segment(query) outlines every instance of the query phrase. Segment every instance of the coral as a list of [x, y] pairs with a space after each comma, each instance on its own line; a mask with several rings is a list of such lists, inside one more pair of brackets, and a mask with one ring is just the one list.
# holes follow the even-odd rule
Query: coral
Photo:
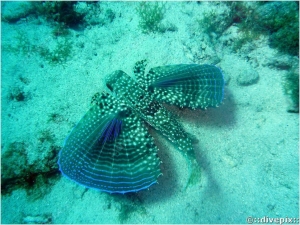
[[143, 33], [158, 32], [162, 32], [163, 28], [161, 24], [162, 19], [163, 20], [165, 12], [165, 6], [156, 2], [155, 3], [149, 2], [141, 2], [137, 8], [137, 12], [138, 12], [140, 18], [139, 25]]
[[258, 39], [262, 33], [264, 29], [262, 29], [257, 20], [257, 14], [255, 10], [259, 4], [260, 3], [248, 4], [250, 3], [240, 2], [225, 2], [225, 3], [228, 7], [230, 11], [229, 15], [232, 22], [236, 24], [238, 28], [239, 33], [239, 37], [234, 41], [233, 46], [232, 45], [234, 51], [238, 51], [241, 47], [247, 43], [251, 43], [254, 40]]

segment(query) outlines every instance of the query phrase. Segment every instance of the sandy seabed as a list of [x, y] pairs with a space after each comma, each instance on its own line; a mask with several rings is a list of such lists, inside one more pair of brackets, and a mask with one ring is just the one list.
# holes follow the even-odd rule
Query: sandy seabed
[[[11, 194], [2, 196], [2, 204], [1, 211], [2, 223], [28, 223], [50, 218], [48, 222], [57, 223], [228, 223], [246, 223], [247, 217], [260, 218], [299, 218], [299, 205], [298, 114], [287, 112], [287, 99], [282, 90], [282, 77], [286, 71], [271, 67], [264, 62], [277, 56], [276, 50], [269, 48], [266, 37], [256, 40], [249, 54], [233, 52], [230, 47], [222, 45], [221, 40], [213, 44], [194, 34], [197, 19], [212, 7], [220, 11], [216, 4], [189, 2], [166, 3], [165, 21], [169, 21], [176, 25], [177, 31], [145, 34], [138, 28], [139, 17], [135, 10], [139, 3], [131, 2], [102, 3], [104, 8], [111, 8], [116, 14], [114, 21], [110, 24], [90, 26], [82, 30], [72, 30], [69, 37], [73, 44], [72, 57], [62, 64], [50, 65], [45, 59], [30, 51], [26, 54], [18, 54], [8, 51], [2, 51], [2, 152], [6, 149], [9, 143], [17, 141], [26, 141], [30, 149], [27, 153], [33, 161], [39, 153], [37, 136], [46, 129], [55, 135], [56, 144], [62, 148], [65, 137], [89, 108], [90, 98], [97, 92], [104, 90], [104, 77], [119, 68], [132, 76], [134, 63], [143, 59], [148, 59], [147, 71], [153, 67], [171, 64], [192, 63], [203, 63], [194, 57], [200, 45], [203, 52], [213, 46], [215, 55], [221, 60], [217, 64], [229, 78], [225, 90], [225, 101], [217, 108], [210, 108], [204, 111], [168, 107], [173, 111], [188, 133], [193, 135], [196, 156], [202, 170], [201, 181], [185, 190], [188, 170], [187, 164], [181, 153], [170, 143], [159, 134], [152, 132], [160, 150], [158, 154], [162, 161], [161, 169], [164, 175], [159, 177], [158, 182], [147, 190], [127, 195], [114, 195], [84, 188], [63, 177], [57, 180], [50, 190], [41, 197], [36, 199], [27, 194], [24, 189], [14, 190]], [[28, 36], [31, 42], [50, 47], [55, 44], [49, 23], [38, 23], [33, 19], [12, 24], [2, 22], [2, 46], [15, 43], [18, 32]], [[246, 70], [250, 65], [260, 75], [257, 83], [247, 86], [238, 86], [237, 77]], [[10, 101], [9, 96], [11, 91], [19, 87], [26, 93], [26, 101]], [[58, 123], [48, 123], [50, 113], [58, 113], [63, 119]], [[231, 26], [224, 35], [236, 37], [235, 29]], [[26, 78], [26, 83], [20, 81], [20, 77]]]

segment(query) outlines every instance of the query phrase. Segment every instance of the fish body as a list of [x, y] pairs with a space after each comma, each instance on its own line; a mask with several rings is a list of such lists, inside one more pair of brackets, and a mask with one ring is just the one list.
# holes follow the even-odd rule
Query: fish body
[[222, 102], [224, 93], [224, 81], [222, 71], [213, 65], [183, 64], [152, 68], [149, 73], [145, 73], [146, 61], [141, 61], [136, 64], [134, 71], [136, 76], [136, 80], [120, 70], [114, 72], [107, 77], [106, 85], [111, 92], [110, 94], [104, 92], [95, 94], [92, 100], [92, 106], [71, 132], [65, 142], [64, 146], [59, 155], [59, 169], [65, 176], [78, 183], [88, 187], [111, 193], [122, 193], [135, 192], [149, 187], [156, 182], [161, 173], [159, 166], [161, 162], [156, 154], [158, 150], [144, 123], [146, 123], [153, 127], [164, 135], [180, 150], [187, 160], [190, 171], [189, 184], [200, 178], [200, 168], [195, 158], [192, 142], [181, 125], [169, 111], [164, 107], [163, 103], [173, 104], [182, 107], [199, 108], [216, 107]]

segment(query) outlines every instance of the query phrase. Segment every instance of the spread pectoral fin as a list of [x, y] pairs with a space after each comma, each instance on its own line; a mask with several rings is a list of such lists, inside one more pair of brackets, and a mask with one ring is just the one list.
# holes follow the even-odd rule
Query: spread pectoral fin
[[225, 84], [223, 75], [220, 69], [213, 65], [183, 64], [171, 65], [152, 68], [146, 76], [148, 83], [148, 90], [153, 93], [157, 101], [176, 105], [181, 107], [200, 108], [214, 107], [219, 105], [222, 102], [224, 94], [224, 86]]
[[147, 188], [157, 182], [157, 178], [161, 173], [159, 167], [160, 161], [157, 155], [157, 149], [142, 120], [138, 117], [129, 109], [124, 106], [110, 95], [104, 93], [94, 98], [94, 104], [91, 108], [79, 122], [77, 126], [72, 131], [67, 139], [64, 146], [59, 155], [59, 167], [63, 174], [69, 178], [87, 187], [93, 188], [112, 193], [122, 193], [138, 191]]

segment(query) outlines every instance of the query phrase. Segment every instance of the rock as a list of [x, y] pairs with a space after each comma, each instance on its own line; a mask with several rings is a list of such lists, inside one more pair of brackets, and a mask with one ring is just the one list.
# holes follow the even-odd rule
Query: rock
[[48, 180], [57, 173], [58, 169], [57, 161], [58, 159], [58, 152], [61, 147], [56, 145], [55, 144], [54, 136], [49, 131], [43, 131], [38, 138], [38, 145], [33, 145], [27, 142], [16, 142], [8, 143], [3, 146], [3, 151], [1, 154], [2, 161], [1, 170], [1, 194], [7, 194], [17, 188], [24, 187], [22, 188], [40, 187], [44, 186], [44, 179], [40, 179], [39, 175]]
[[219, 63], [221, 61], [216, 52], [214, 45], [212, 44], [208, 35], [202, 34], [204, 35], [198, 35], [188, 40], [183, 42], [183, 46], [186, 57], [192, 61], [193, 62], [199, 64], [208, 64], [215, 65]]
[[298, 57], [293, 57], [289, 55], [278, 55], [280, 56], [275, 56], [267, 59], [265, 63], [263, 63], [263, 66], [267, 66], [272, 68], [276, 68], [282, 70], [288, 70], [298, 63]]
[[299, 113], [299, 104], [294, 103], [291, 99], [287, 98], [287, 100], [288, 104], [289, 104], [287, 108], [287, 112], [292, 113]]
[[220, 63], [221, 59], [216, 55], [212, 55], [205, 63], [206, 63], [210, 64], [215, 65], [219, 63]]
[[243, 86], [247, 86], [252, 85], [258, 82], [259, 78], [259, 75], [257, 71], [253, 69], [248, 69], [244, 71], [241, 71], [237, 78], [237, 81], [238, 85]]
[[75, 5], [74, 9], [77, 13], [84, 14], [88, 13], [89, 9], [88, 4], [85, 2], [79, 2]]
[[15, 177], [19, 177], [26, 176], [27, 172], [28, 172], [26, 154], [26, 149], [28, 146], [23, 142], [15, 142], [8, 144], [8, 145], [5, 149], [7, 150], [3, 152], [1, 156], [2, 160], [1, 169], [1, 174], [2, 186], [6, 181], [11, 179]]
[[23, 18], [26, 18], [29, 14], [33, 12], [32, 10], [33, 10], [31, 2], [4, 2], [2, 8], [2, 21], [12, 23], [14, 23], [18, 21]]
[[287, 97], [288, 106], [287, 111], [293, 113], [299, 113], [299, 68], [296, 64], [293, 69], [292, 69], [283, 76], [283, 88], [284, 92]]

